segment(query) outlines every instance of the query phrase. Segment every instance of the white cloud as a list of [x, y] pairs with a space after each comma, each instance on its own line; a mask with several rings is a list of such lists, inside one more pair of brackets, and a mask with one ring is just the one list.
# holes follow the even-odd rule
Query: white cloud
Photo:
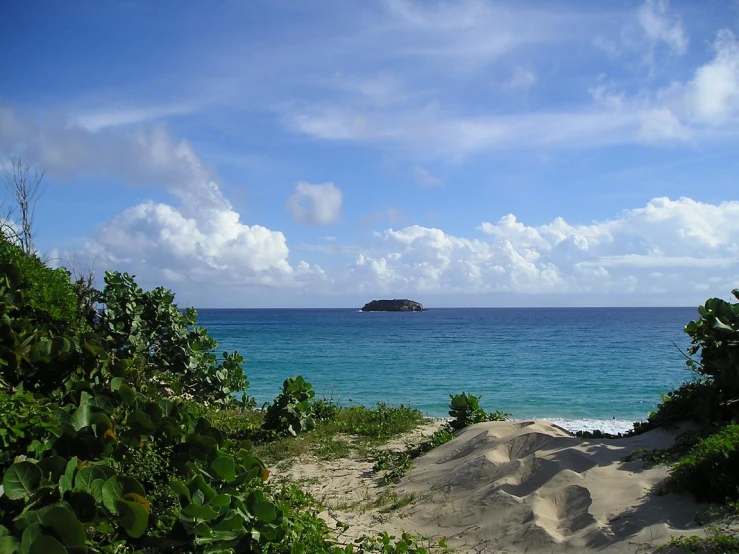
[[712, 61], [698, 68], [693, 79], [687, 86], [686, 97], [692, 114], [699, 120], [718, 125], [728, 123], [739, 115], [739, 40], [730, 30], [722, 30], [718, 34], [714, 44], [716, 55]]
[[503, 87], [510, 90], [528, 89], [537, 82], [538, 78], [536, 74], [533, 70], [521, 67], [518, 67], [507, 81], [504, 82]]
[[167, 105], [137, 107], [127, 106], [112, 106], [108, 105], [104, 108], [81, 112], [71, 118], [73, 124], [91, 132], [95, 132], [110, 127], [122, 126], [164, 119], [168, 117], [189, 114], [196, 110], [196, 106], [189, 104], [173, 104]]
[[287, 260], [289, 251], [284, 233], [260, 226], [243, 224], [213, 176], [204, 166], [186, 141], [174, 141], [162, 126], [148, 132], [125, 133], [101, 128], [95, 133], [79, 128], [67, 128], [55, 120], [40, 124], [22, 118], [12, 110], [0, 107], [0, 151], [15, 151], [33, 158], [47, 169], [49, 175], [70, 177], [101, 176], [130, 183], [155, 184], [162, 186], [173, 196], [173, 204], [146, 201], [125, 210], [97, 229], [79, 256], [94, 260], [95, 265], [143, 274], [149, 282], [189, 283], [193, 286], [213, 285], [224, 286], [265, 285], [296, 286], [310, 274], [320, 279], [323, 271], [317, 266], [301, 265], [293, 268]]
[[440, 178], [433, 175], [426, 169], [420, 166], [416, 166], [413, 171], [414, 180], [419, 187], [425, 188], [437, 186], [443, 184], [443, 180]]
[[667, 0], [646, 0], [637, 11], [637, 20], [643, 31], [651, 43], [664, 43], [673, 54], [681, 55], [686, 52], [689, 41], [679, 17], [669, 17]]
[[295, 187], [295, 191], [287, 200], [286, 207], [296, 221], [309, 225], [327, 225], [337, 222], [341, 215], [342, 191], [331, 182], [320, 184], [312, 184], [305, 182], [298, 182]]
[[495, 223], [483, 222], [479, 227], [486, 239], [453, 236], [440, 229], [416, 225], [377, 233], [379, 244], [372, 252], [358, 255], [346, 278], [358, 291], [391, 293], [401, 291], [433, 294], [451, 293], [486, 294], [499, 292], [547, 295], [556, 294], [628, 294], [665, 288], [677, 294], [685, 294], [691, 283], [698, 283], [707, 278], [719, 277], [721, 282], [734, 285], [739, 264], [739, 202], [703, 203], [687, 198], [675, 200], [655, 198], [644, 207], [625, 211], [617, 218], [587, 225], [571, 224], [559, 217], [540, 226], [527, 226], [510, 213]]

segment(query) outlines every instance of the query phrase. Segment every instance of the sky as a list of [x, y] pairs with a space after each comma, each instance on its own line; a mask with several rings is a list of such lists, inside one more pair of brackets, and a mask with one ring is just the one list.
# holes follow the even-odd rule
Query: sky
[[82, 272], [93, 269], [100, 283], [106, 270], [128, 271], [147, 289], [162, 285], [175, 291], [179, 304], [201, 307], [357, 307], [374, 298], [408, 297], [430, 306], [694, 306], [712, 296], [729, 298], [739, 279], [739, 3], [728, 0], [615, 2], [443, 0], [276, 0], [64, 2], [9, 2], [0, 21], [0, 160], [18, 156], [45, 170], [44, 193], [36, 208], [37, 249], [44, 260]]

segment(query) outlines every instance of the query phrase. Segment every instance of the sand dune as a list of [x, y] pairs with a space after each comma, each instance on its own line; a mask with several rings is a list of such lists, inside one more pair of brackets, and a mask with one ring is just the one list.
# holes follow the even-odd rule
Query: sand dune
[[665, 467], [646, 469], [642, 461], [625, 462], [626, 457], [637, 447], [664, 448], [674, 441], [674, 433], [658, 430], [636, 437], [617, 440], [582, 440], [549, 423], [536, 421], [479, 424], [464, 430], [458, 438], [423, 457], [395, 490], [400, 494], [413, 494], [423, 499], [401, 513], [404, 527], [429, 535], [450, 537], [450, 545], [464, 552], [552, 552], [577, 551], [632, 552], [666, 543], [672, 535], [696, 533], [695, 514], [699, 508], [689, 496], [661, 491], [660, 486], [668, 475]]
[[[635, 448], [665, 448], [672, 444], [677, 433], [657, 430], [627, 439], [581, 439], [550, 423], [539, 421], [510, 421], [474, 425], [462, 431], [457, 438], [417, 460], [413, 469], [396, 486], [384, 486], [371, 471], [371, 460], [301, 461], [290, 470], [291, 477], [308, 479], [307, 486], [328, 508], [322, 515], [330, 522], [341, 521], [350, 525], [342, 539], [384, 531], [396, 534], [404, 530], [430, 537], [449, 537], [449, 545], [460, 553], [507, 553], [609, 552], [621, 553], [650, 552], [676, 535], [703, 534], [694, 519], [701, 507], [691, 496], [667, 492], [663, 484], [669, 473], [665, 466], [646, 468], [642, 461], [624, 461]], [[383, 494], [414, 500], [398, 510], [378, 507]], [[438, 422], [414, 433], [408, 440], [416, 442], [439, 426]], [[403, 448], [401, 440], [390, 447]]]

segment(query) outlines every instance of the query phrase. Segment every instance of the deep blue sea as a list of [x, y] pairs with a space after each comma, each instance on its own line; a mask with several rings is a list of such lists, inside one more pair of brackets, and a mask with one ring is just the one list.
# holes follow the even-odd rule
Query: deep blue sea
[[627, 429], [632, 421], [644, 419], [659, 401], [659, 395], [692, 377], [676, 345], [684, 350], [690, 345], [682, 327], [697, 316], [696, 308], [446, 308], [417, 313], [362, 313], [354, 309], [293, 309], [199, 310], [199, 321], [219, 343], [219, 350], [238, 350], [244, 357], [250, 392], [260, 404], [276, 397], [285, 378], [300, 373], [313, 384], [318, 396], [331, 397], [342, 404], [409, 403], [431, 416], [445, 416], [450, 394], [465, 391], [481, 396], [484, 408], [509, 412], [516, 418], [547, 418], [571, 428]]

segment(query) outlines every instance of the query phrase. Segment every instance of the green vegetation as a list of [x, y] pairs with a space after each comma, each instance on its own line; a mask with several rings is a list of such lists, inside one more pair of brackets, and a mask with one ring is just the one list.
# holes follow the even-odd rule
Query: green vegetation
[[315, 396], [311, 383], [306, 383], [302, 376], [296, 376], [284, 380], [282, 392], [267, 409], [262, 428], [266, 431], [270, 431], [280, 435], [287, 435], [296, 436], [301, 433], [309, 431], [315, 428], [315, 421], [312, 416], [310, 400]]
[[[347, 444], [339, 434], [358, 434], [376, 442], [413, 427], [421, 420], [420, 413], [407, 407], [341, 408], [326, 402], [312, 402], [312, 388], [300, 377], [287, 380], [282, 393], [265, 413], [255, 412], [247, 395], [241, 357], [236, 352], [215, 356], [216, 342], [196, 324], [195, 310], [180, 311], [171, 292], [164, 289], [142, 290], [128, 274], [106, 272], [104, 289], [99, 293], [70, 282], [67, 272], [51, 269], [3, 239], [0, 263], [0, 504], [0, 553], [240, 552], [307, 553], [428, 552], [428, 543], [410, 535], [365, 537], [350, 545], [341, 545], [319, 517], [315, 503], [294, 486], [272, 484], [257, 450], [311, 436], [325, 456], [344, 455]], [[82, 308], [92, 297], [105, 307], [97, 313]], [[308, 434], [313, 419], [319, 428]], [[248, 439], [258, 440], [257, 448]]]
[[488, 421], [502, 421], [511, 415], [500, 411], [492, 412], [487, 412], [478, 404], [481, 397], [477, 397], [471, 394], [463, 393], [456, 395], [450, 395], [449, 415], [453, 418], [450, 424], [451, 428], [456, 430], [464, 428], [472, 424]]
[[680, 489], [693, 492], [699, 500], [714, 502], [724, 502], [727, 498], [736, 501], [739, 497], [739, 442], [739, 424], [731, 424], [723, 427], [717, 432], [701, 440], [672, 467], [671, 474], [675, 485]]
[[716, 527], [709, 528], [706, 536], [702, 537], [694, 535], [686, 537], [673, 537], [668, 545], [660, 550], [676, 552], [674, 551], [687, 552], [694, 554], [739, 554], [739, 537], [736, 533], [729, 530]]

